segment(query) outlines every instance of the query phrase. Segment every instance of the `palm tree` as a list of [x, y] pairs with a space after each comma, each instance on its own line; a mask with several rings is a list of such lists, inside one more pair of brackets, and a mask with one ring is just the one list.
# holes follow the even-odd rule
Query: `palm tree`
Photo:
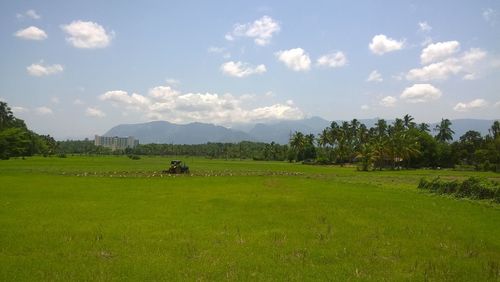
[[429, 124], [425, 123], [420, 123], [418, 127], [419, 130], [423, 132], [430, 132], [430, 128]]
[[387, 126], [388, 128], [387, 123], [384, 119], [379, 119], [376, 124], [375, 127], [377, 134], [378, 138], [386, 136]]
[[433, 130], [439, 133], [434, 137], [439, 141], [442, 142], [447, 142], [453, 140], [453, 134], [455, 133], [451, 128], [452, 122], [448, 119], [442, 119], [441, 123], [437, 125]]
[[329, 130], [330, 130], [328, 127], [324, 129], [323, 130], [320, 134], [318, 134], [317, 142], [319, 146], [324, 147], [330, 144], [331, 144], [330, 138], [330, 134]]
[[413, 122], [414, 118], [410, 115], [406, 114], [403, 118], [404, 125], [407, 129], [415, 127], [416, 124]]
[[296, 158], [297, 160], [301, 160], [306, 142], [305, 143], [305, 138], [303, 133], [296, 131], [292, 136], [290, 143], [291, 148], [296, 152]]

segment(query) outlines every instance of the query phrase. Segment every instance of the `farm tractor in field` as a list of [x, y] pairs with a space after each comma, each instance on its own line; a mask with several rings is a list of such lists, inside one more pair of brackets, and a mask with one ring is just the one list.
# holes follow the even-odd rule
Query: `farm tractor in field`
[[174, 174], [182, 174], [189, 173], [189, 167], [179, 160], [172, 160], [170, 164], [170, 166], [168, 170], [164, 170], [163, 172], [165, 173]]

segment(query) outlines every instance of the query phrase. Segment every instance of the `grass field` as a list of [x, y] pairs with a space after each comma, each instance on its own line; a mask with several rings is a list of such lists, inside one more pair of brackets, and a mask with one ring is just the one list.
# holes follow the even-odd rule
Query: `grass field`
[[154, 157], [131, 160], [125, 157], [90, 157], [34, 158], [0, 161], [0, 281], [45, 280], [75, 281], [86, 280], [146, 281], [157, 280], [267, 280], [284, 281], [327, 280], [500, 281], [500, 205], [430, 194], [416, 189], [420, 177], [461, 178], [474, 175], [500, 180], [499, 174], [489, 173], [420, 170], [406, 171], [358, 172], [353, 168], [321, 167], [276, 162], [228, 161], [185, 158], [193, 174], [189, 176], [166, 176], [159, 173], [169, 162], [169, 158]]

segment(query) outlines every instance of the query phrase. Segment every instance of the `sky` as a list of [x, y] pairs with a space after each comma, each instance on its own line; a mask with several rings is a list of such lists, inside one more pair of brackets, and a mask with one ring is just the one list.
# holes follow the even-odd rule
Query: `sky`
[[499, 119], [500, 113], [500, 0], [472, 1], [291, 1], [0, 1], [0, 100], [7, 102], [17, 117], [24, 119], [29, 127], [39, 134], [50, 134], [58, 139], [91, 137], [119, 124], [164, 120], [177, 123], [201, 122], [218, 124], [230, 127], [239, 124], [299, 119], [316, 116], [331, 120], [347, 120], [379, 117], [389, 119], [409, 114], [420, 122], [435, 122], [445, 118]]

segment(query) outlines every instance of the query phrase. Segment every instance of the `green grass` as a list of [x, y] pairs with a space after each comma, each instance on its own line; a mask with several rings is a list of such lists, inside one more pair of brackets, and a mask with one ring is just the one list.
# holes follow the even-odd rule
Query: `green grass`
[[420, 191], [416, 187], [421, 177], [463, 178], [473, 175], [499, 180], [498, 174], [488, 173], [419, 170], [407, 171], [357, 172], [354, 168], [322, 167], [277, 162], [229, 161], [184, 158], [192, 170], [193, 176], [162, 177], [158, 172], [167, 167], [170, 158], [143, 158], [134, 161], [124, 157], [69, 157], [16, 159], [0, 162], [0, 281], [39, 280], [81, 281], [86, 280], [216, 280], [271, 280], [280, 281], [329, 280], [500, 281], [500, 206], [484, 201], [474, 201], [434, 195]]

